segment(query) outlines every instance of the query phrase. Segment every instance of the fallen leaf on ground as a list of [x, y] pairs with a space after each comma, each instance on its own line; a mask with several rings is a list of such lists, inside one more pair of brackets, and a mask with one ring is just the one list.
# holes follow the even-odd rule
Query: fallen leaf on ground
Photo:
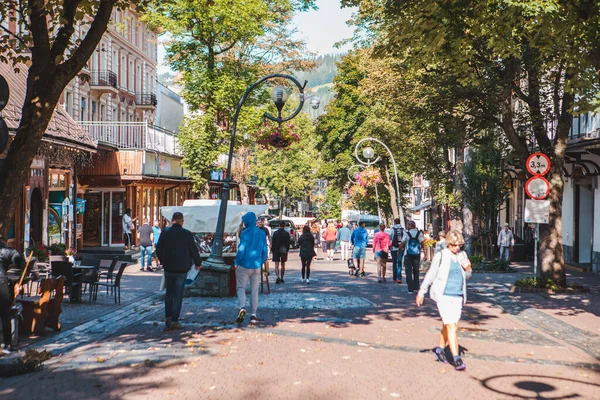
[[98, 363], [101, 363], [105, 362], [105, 359], [101, 357], [97, 357], [96, 360]]

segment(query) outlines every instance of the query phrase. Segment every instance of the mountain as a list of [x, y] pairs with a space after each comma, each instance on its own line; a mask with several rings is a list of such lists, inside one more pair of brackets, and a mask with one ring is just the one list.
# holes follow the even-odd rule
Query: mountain
[[310, 111], [310, 98], [316, 95], [320, 100], [320, 110], [319, 115], [333, 99], [335, 94], [331, 89], [333, 85], [333, 80], [337, 72], [337, 62], [341, 61], [343, 54], [326, 54], [328, 55], [319, 56], [313, 59], [316, 67], [309, 71], [298, 71], [294, 72], [294, 76], [302, 83], [306, 80], [308, 83], [306, 89], [307, 104], [305, 106], [305, 111]]

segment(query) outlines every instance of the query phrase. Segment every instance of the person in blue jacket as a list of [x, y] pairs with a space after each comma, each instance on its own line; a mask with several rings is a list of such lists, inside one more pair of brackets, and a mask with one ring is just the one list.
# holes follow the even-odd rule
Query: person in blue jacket
[[261, 267], [266, 262], [268, 255], [266, 236], [256, 225], [257, 217], [253, 212], [249, 212], [242, 217], [242, 221], [245, 227], [240, 234], [240, 240], [234, 264], [236, 271], [236, 280], [237, 296], [240, 304], [240, 308], [236, 322], [242, 323], [246, 314], [246, 287], [248, 280], [250, 280], [251, 294], [250, 302], [251, 308], [251, 317], [250, 322], [254, 324], [259, 322], [256, 314], [258, 306], [258, 293], [260, 281]]
[[364, 268], [366, 256], [366, 250], [368, 243], [368, 232], [365, 228], [365, 224], [364, 220], [359, 222], [359, 227], [353, 231], [351, 235], [350, 240], [354, 247], [353, 253], [353, 257], [355, 260], [355, 265], [359, 268], [360, 276], [365, 277]]

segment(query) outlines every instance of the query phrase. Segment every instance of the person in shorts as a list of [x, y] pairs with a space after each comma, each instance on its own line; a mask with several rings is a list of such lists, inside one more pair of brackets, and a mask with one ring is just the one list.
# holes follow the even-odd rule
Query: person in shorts
[[355, 260], [355, 264], [359, 269], [359, 276], [365, 277], [364, 268], [366, 257], [366, 250], [368, 243], [368, 233], [365, 228], [365, 224], [364, 220], [359, 222], [359, 227], [352, 232], [351, 236], [350, 241], [354, 247], [353, 252], [353, 259]]
[[460, 357], [457, 332], [463, 304], [467, 301], [467, 286], [466, 281], [471, 275], [471, 264], [465, 252], [460, 250], [465, 240], [460, 232], [454, 230], [449, 232], [446, 238], [447, 242], [447, 248], [435, 254], [430, 267], [417, 294], [416, 303], [419, 308], [423, 303], [425, 295], [429, 289], [430, 296], [436, 303], [443, 322], [443, 327], [439, 339], [439, 346], [434, 349], [439, 362], [448, 363], [445, 351], [447, 345], [453, 357], [453, 364], [456, 370], [465, 370], [466, 366]]
[[[284, 283], [285, 263], [287, 262], [288, 254], [291, 242], [290, 234], [284, 229], [284, 221], [280, 221], [280, 227], [273, 233], [271, 242], [272, 260], [275, 264], [276, 284]], [[281, 269], [279, 268], [281, 264]]]

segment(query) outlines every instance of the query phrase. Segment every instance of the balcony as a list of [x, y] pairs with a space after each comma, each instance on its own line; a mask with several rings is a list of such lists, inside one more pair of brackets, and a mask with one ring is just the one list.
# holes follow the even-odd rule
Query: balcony
[[153, 109], [156, 107], [157, 103], [156, 95], [153, 93], [136, 93], [135, 96], [135, 102], [136, 108], [141, 109]]
[[182, 155], [177, 144], [175, 133], [144, 122], [124, 122], [112, 121], [108, 122], [100, 121], [79, 121], [78, 123], [91, 137], [97, 143], [99, 142], [108, 144], [123, 150], [143, 150], [181, 157]]
[[94, 90], [106, 93], [118, 93], [117, 74], [111, 71], [107, 70], [95, 70], [91, 72], [90, 87]]

